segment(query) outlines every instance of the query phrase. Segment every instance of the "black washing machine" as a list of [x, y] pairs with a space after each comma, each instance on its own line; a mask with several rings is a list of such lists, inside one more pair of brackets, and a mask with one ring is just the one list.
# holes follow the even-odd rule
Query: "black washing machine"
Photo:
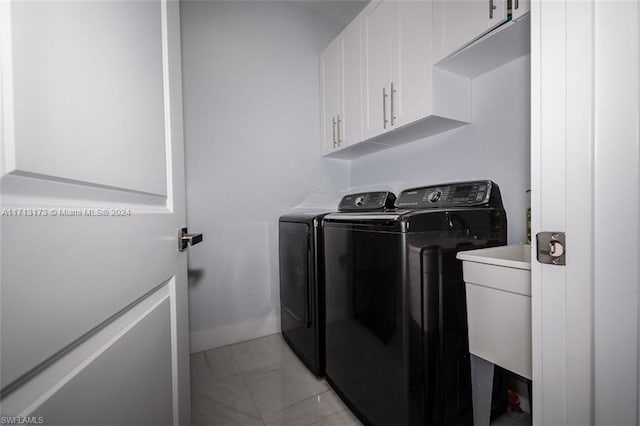
[[[284, 338], [295, 353], [316, 376], [323, 376], [325, 365], [325, 339], [324, 334], [325, 302], [322, 219], [328, 212], [297, 210], [281, 216], [279, 220], [279, 250], [281, 329]], [[365, 202], [374, 210], [382, 210], [393, 205], [396, 196], [388, 192], [369, 193], [348, 195], [342, 198], [352, 200], [353, 206], [360, 206]]]
[[507, 244], [506, 218], [498, 186], [489, 180], [423, 187], [403, 191], [396, 202], [396, 209], [382, 212], [341, 211], [323, 217], [326, 294], [326, 379], [363, 423], [381, 425], [412, 425], [471, 424], [472, 414], [465, 292], [461, 263], [455, 259], [457, 251]]

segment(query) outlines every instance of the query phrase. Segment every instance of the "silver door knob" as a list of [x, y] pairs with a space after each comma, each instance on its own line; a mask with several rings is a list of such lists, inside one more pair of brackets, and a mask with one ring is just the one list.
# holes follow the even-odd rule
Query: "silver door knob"
[[197, 244], [203, 241], [203, 234], [189, 234], [187, 227], [178, 229], [178, 250], [182, 252], [190, 245], [192, 246]]

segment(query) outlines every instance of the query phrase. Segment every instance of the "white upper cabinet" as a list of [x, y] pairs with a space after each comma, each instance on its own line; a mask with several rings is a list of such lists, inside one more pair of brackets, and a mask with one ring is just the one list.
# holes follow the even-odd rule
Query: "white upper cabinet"
[[362, 13], [364, 65], [365, 72], [364, 79], [364, 112], [363, 129], [365, 138], [370, 138], [381, 134], [391, 127], [391, 103], [392, 59], [393, 53], [397, 51], [397, 33], [394, 23], [394, 17], [396, 10], [394, 2], [375, 0]]
[[395, 145], [434, 135], [471, 122], [471, 79], [529, 52], [529, 0], [372, 0], [355, 20], [327, 47], [321, 58], [322, 74], [323, 154], [339, 158], [353, 158]]
[[434, 44], [434, 56], [435, 62], [442, 60], [507, 21], [508, 17], [507, 0], [435, 0], [433, 4], [434, 12], [433, 27], [435, 43]]
[[362, 78], [361, 29], [360, 20], [356, 18], [325, 50], [321, 56], [322, 111], [323, 153], [327, 154], [346, 147], [362, 140]]
[[340, 92], [339, 69], [339, 50], [340, 44], [337, 38], [324, 51], [321, 56], [321, 72], [322, 96], [321, 100], [322, 104], [322, 129], [323, 151], [325, 153], [329, 152], [337, 147], [337, 124], [339, 105]]
[[394, 60], [393, 75], [392, 81], [394, 85], [392, 92], [393, 98], [392, 106], [394, 115], [392, 125], [399, 127], [413, 122], [435, 112], [433, 98], [433, 73], [431, 49], [432, 34], [431, 36], [432, 6], [430, 1], [393, 2], [396, 11], [398, 27], [397, 34], [398, 42], [393, 53]]
[[[375, 0], [362, 11], [364, 65], [363, 136], [368, 140], [375, 138], [375, 144], [391, 145], [441, 132], [470, 122], [470, 80], [441, 70], [434, 71], [433, 66], [431, 22], [432, 18], [432, 1], [409, 1]], [[412, 133], [405, 129], [400, 135], [394, 131], [421, 123]]]
[[362, 31], [361, 20], [356, 18], [343, 32], [339, 38], [341, 45], [340, 69], [342, 86], [340, 93], [339, 118], [338, 147], [343, 148], [362, 141], [362, 75], [363, 71], [362, 62]]
[[529, 0], [372, 0], [352, 23], [322, 54], [323, 94], [323, 125], [324, 155], [340, 158], [353, 158], [398, 144], [434, 135], [471, 122], [471, 78], [528, 53], [529, 49]]

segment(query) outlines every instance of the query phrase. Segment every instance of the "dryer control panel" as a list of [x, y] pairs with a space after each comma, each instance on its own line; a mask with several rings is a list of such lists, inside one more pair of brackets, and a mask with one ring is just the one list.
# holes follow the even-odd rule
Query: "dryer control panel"
[[436, 208], [447, 207], [492, 205], [501, 204], [500, 196], [498, 187], [491, 181], [487, 180], [483, 181], [463, 182], [437, 185], [418, 188], [414, 188], [403, 191], [398, 198], [396, 205], [399, 208]]
[[380, 191], [376, 192], [369, 192], [345, 195], [341, 200], [338, 209], [340, 212], [352, 211], [372, 211], [383, 210], [387, 208], [393, 208], [396, 198], [394, 194], [388, 191]]

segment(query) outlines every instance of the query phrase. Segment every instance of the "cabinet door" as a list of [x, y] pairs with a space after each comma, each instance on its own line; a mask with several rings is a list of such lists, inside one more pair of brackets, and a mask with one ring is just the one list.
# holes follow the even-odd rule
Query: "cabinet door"
[[389, 93], [392, 74], [392, 47], [394, 36], [392, 15], [394, 7], [392, 1], [377, 1], [366, 9], [362, 17], [364, 49], [364, 116], [363, 129], [365, 140], [385, 132], [390, 126], [389, 117]]
[[398, 27], [398, 38], [397, 47], [394, 51], [393, 64], [394, 62], [393, 88], [395, 92], [390, 99], [390, 114], [393, 113], [392, 127], [397, 127], [410, 123], [424, 117], [432, 112], [433, 95], [432, 88], [431, 14], [432, 10], [431, 1], [410, 1], [408, 2], [394, 2], [396, 12], [395, 17]]
[[507, 20], [507, 0], [435, 0], [433, 4], [434, 45], [435, 63], [464, 47]]
[[518, 20], [530, 12], [530, 0], [512, 0], [512, 20]]
[[340, 37], [341, 48], [340, 53], [342, 87], [338, 134], [339, 148], [346, 147], [362, 140], [362, 97], [362, 27], [360, 18], [356, 18], [345, 30]]
[[322, 105], [322, 132], [323, 148], [325, 153], [332, 151], [336, 147], [337, 139], [337, 125], [336, 121], [339, 108], [339, 94], [340, 90], [339, 75], [339, 41], [337, 38], [327, 47], [321, 56]]

